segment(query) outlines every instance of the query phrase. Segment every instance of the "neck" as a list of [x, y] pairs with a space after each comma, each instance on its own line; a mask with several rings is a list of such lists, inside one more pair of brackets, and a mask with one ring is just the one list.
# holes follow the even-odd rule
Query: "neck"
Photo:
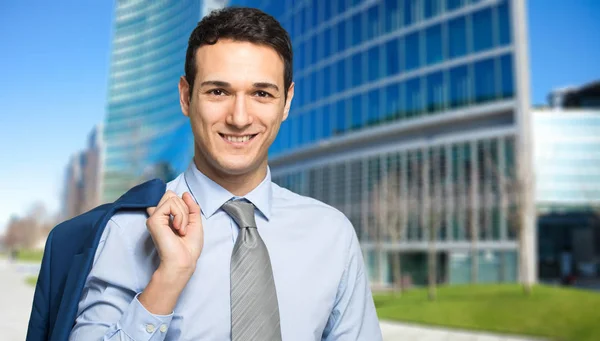
[[231, 193], [236, 196], [243, 197], [256, 188], [265, 179], [267, 172], [267, 161], [262, 162], [255, 170], [242, 174], [228, 174], [209, 164], [200, 153], [196, 153], [194, 157], [194, 162], [198, 170], [210, 179]]

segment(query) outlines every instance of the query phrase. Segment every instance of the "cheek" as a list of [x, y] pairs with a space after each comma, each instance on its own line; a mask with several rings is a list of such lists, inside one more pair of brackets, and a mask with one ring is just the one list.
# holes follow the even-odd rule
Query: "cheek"
[[210, 131], [215, 124], [221, 121], [224, 121], [226, 116], [227, 111], [224, 105], [220, 103], [209, 102], [205, 102], [199, 104], [195, 113], [192, 123], [196, 125], [201, 130], [206, 131]]

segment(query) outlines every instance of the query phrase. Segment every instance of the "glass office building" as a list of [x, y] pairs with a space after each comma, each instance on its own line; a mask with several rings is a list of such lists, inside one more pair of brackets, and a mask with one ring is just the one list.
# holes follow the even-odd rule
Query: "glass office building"
[[535, 203], [540, 216], [538, 221], [539, 241], [539, 275], [541, 279], [552, 280], [561, 277], [564, 265], [561, 261], [561, 254], [566, 251], [571, 253], [575, 270], [579, 277], [600, 277], [600, 215], [600, 135], [600, 109], [597, 104], [595, 108], [558, 108], [534, 110], [532, 115], [534, 146], [534, 166], [536, 178]]
[[107, 112], [104, 135], [106, 146], [104, 165], [103, 202], [113, 201], [134, 185], [148, 178], [157, 177], [169, 180], [188, 166], [193, 154], [193, 138], [189, 121], [181, 112], [177, 85], [180, 77], [184, 72], [185, 55], [189, 36], [205, 12], [225, 5], [223, 0], [164, 0], [160, 1], [116, 0], [110, 69]]
[[593, 110], [538, 110], [532, 112], [534, 140], [534, 162], [537, 183], [536, 190], [536, 204], [542, 212], [557, 210], [578, 210], [600, 206], [600, 109]]
[[[299, 193], [319, 199], [339, 209], [350, 218], [361, 242], [372, 283], [385, 285], [391, 282], [392, 258], [401, 253], [403, 272], [412, 283], [423, 284], [427, 281], [427, 250], [433, 243], [437, 251], [438, 281], [448, 283], [514, 281], [518, 278], [517, 226], [523, 226], [504, 183], [515, 178], [519, 161], [518, 145], [526, 145], [528, 94], [526, 39], [524, 6], [520, 1], [502, 0], [308, 0], [266, 1], [240, 0], [229, 4], [259, 7], [276, 17], [291, 35], [294, 51], [295, 96], [290, 114], [270, 151], [270, 163], [274, 181]], [[535, 264], [534, 243], [529, 225], [527, 231], [530, 254], [526, 263]], [[532, 265], [530, 278], [536, 277]]]

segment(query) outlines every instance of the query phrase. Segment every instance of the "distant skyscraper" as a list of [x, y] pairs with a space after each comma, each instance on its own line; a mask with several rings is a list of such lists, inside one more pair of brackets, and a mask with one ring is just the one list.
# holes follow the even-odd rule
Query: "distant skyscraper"
[[[510, 195], [502, 184], [520, 172], [527, 178], [530, 160], [520, 156], [529, 153], [529, 88], [525, 5], [520, 0], [341, 0], [329, 1], [239, 0], [231, 4], [259, 7], [276, 17], [291, 35], [294, 51], [295, 96], [290, 114], [270, 151], [270, 163], [274, 180], [282, 185], [335, 206], [350, 218], [361, 242], [372, 283], [385, 285], [391, 281], [393, 259], [402, 254], [402, 270], [415, 283], [427, 283], [427, 252], [433, 240], [437, 251], [438, 281], [451, 283], [513, 281], [518, 277], [518, 260], [526, 261], [527, 281], [536, 280], [535, 238], [531, 192], [525, 189], [519, 196], [524, 215], [515, 213]], [[517, 234], [522, 225], [526, 253], [519, 257]]]
[[63, 194], [63, 206], [61, 214], [61, 220], [68, 219], [92, 209], [101, 203], [102, 171], [103, 148], [102, 135], [103, 130], [102, 125], [98, 125], [89, 133], [87, 145], [85, 149], [74, 154], [68, 163], [65, 175]]
[[168, 165], [169, 172], [161, 171], [157, 175], [176, 174], [185, 169], [193, 156], [193, 138], [188, 119], [181, 113], [177, 86], [179, 78], [184, 72], [185, 55], [189, 36], [203, 15], [209, 11], [224, 5], [224, 1], [176, 0], [153, 1], [119, 0], [116, 3], [107, 110], [104, 136], [106, 143], [103, 186], [103, 201], [113, 201], [131, 187], [149, 176], [148, 169], [163, 169]]

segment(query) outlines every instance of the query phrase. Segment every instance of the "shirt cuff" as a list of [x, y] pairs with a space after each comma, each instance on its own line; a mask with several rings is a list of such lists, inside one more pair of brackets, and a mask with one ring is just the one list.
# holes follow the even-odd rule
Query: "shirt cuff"
[[164, 340], [169, 329], [173, 317], [173, 313], [166, 315], [156, 315], [149, 312], [138, 300], [139, 292], [132, 301], [118, 323], [118, 328], [132, 339], [138, 341], [144, 340], [153, 341], [159, 341]]

